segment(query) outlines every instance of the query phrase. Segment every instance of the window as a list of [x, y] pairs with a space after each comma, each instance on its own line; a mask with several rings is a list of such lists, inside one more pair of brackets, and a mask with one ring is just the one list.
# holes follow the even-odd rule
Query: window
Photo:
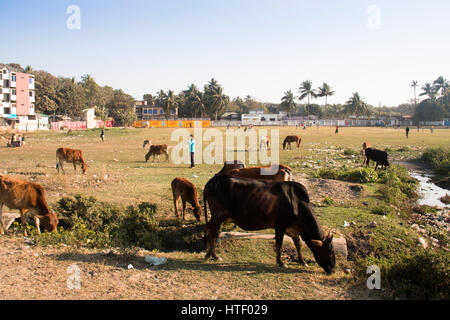
[[11, 81], [14, 82], [16, 82], [16, 75], [12, 75], [11, 77]]
[[33, 83], [33, 78], [29, 78], [29, 84], [32, 85]]
[[29, 96], [32, 97], [33, 97], [33, 91], [29, 91]]
[[4, 79], [3, 78], [3, 74], [1, 72], [0, 74], [0, 80]]
[[160, 113], [161, 114], [165, 113], [164, 112], [161, 108]]
[[147, 109], [143, 109], [143, 113], [146, 114], [147, 114]]
[[3, 74], [7, 74], [7, 70], [5, 68], [3, 71]]
[[16, 89], [12, 89], [12, 92], [11, 93], [13, 96], [16, 95]]
[[153, 109], [153, 114], [157, 115], [157, 109]]

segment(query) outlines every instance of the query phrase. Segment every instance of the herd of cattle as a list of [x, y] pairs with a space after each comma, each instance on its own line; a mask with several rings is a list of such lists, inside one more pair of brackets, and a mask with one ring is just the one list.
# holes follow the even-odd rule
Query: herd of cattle
[[[260, 230], [270, 228], [275, 229], [276, 251], [276, 261], [279, 266], [285, 266], [281, 260], [281, 248], [284, 235], [290, 236], [295, 244], [300, 264], [305, 264], [301, 251], [301, 238], [311, 250], [318, 264], [330, 275], [335, 269], [335, 256], [331, 234], [325, 235], [312, 210], [308, 193], [304, 186], [292, 180], [292, 169], [283, 165], [262, 166], [246, 168], [242, 161], [225, 162], [224, 167], [208, 181], [203, 190], [204, 216], [206, 225], [205, 234], [207, 249], [206, 258], [220, 259], [215, 252], [215, 243], [222, 223], [233, 223], [245, 230]], [[45, 200], [44, 190], [41, 185], [6, 176], [0, 176], [0, 234], [4, 234], [2, 211], [3, 205], [20, 211], [21, 221], [26, 236], [26, 215], [31, 214], [34, 218], [37, 232], [40, 233], [40, 222], [46, 231], [57, 231], [58, 221], [57, 213], [50, 209]], [[171, 183], [176, 217], [179, 218], [177, 201], [182, 200], [182, 216], [185, 220], [186, 203], [190, 204], [197, 222], [201, 220], [202, 211], [197, 190], [193, 183], [183, 178], [176, 177]], [[63, 162], [73, 163], [75, 175], [78, 164], [81, 168], [84, 175], [88, 167], [80, 150], [59, 147], [56, 152], [56, 169], [64, 174]], [[364, 162], [368, 167], [370, 159], [376, 163], [375, 170], [380, 163], [382, 168], [389, 165], [386, 152], [372, 148], [369, 143], [364, 142], [361, 153], [365, 158]], [[152, 145], [150, 140], [145, 140], [143, 147], [150, 145], [149, 151], [144, 158], [147, 162], [149, 158], [165, 154], [168, 161], [168, 145]], [[300, 147], [301, 140], [300, 136], [287, 136], [283, 143], [283, 149], [293, 141]], [[210, 221], [207, 212], [208, 205], [210, 210]]]

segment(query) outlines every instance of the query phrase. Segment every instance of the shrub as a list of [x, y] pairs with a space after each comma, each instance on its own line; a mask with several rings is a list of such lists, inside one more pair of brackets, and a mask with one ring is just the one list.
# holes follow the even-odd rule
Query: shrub
[[330, 206], [334, 204], [334, 200], [328, 197], [324, 197], [322, 201], [323, 206]]
[[349, 148], [345, 148], [347, 149], [344, 149], [344, 155], [348, 155], [348, 156], [352, 155], [356, 155], [359, 153], [354, 150]]
[[383, 205], [379, 205], [371, 209], [371, 213], [373, 214], [382, 215], [384, 216], [392, 213], [392, 208], [389, 206]]
[[436, 172], [437, 173], [444, 176], [448, 176], [450, 173], [450, 148], [446, 147], [433, 147], [425, 149], [420, 159], [431, 164]]
[[[450, 252], [437, 252], [423, 251], [413, 256], [404, 254], [400, 254], [389, 260], [370, 257], [367, 261], [370, 264], [375, 264], [380, 268], [381, 274], [382, 287], [387, 287], [392, 295], [399, 298], [410, 299], [450, 299]], [[363, 277], [368, 277], [365, 273]]]
[[330, 179], [347, 181], [352, 182], [359, 183], [378, 182], [378, 174], [374, 169], [370, 168], [343, 169], [325, 168], [321, 168], [316, 174], [319, 178]]

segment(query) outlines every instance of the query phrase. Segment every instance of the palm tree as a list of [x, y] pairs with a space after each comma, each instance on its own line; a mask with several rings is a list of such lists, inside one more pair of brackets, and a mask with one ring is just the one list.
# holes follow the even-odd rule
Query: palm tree
[[450, 88], [450, 82], [446, 80], [443, 76], [439, 76], [433, 83], [433, 86], [436, 92], [437, 92], [441, 91], [441, 95], [444, 96], [449, 88]]
[[156, 105], [162, 108], [166, 113], [167, 107], [167, 94], [163, 91], [165, 90], [161, 90], [157, 92], [155, 101]]
[[308, 120], [309, 118], [309, 112], [310, 98], [315, 98], [317, 97], [316, 93], [314, 89], [312, 89], [312, 81], [308, 80], [303, 82], [302, 81], [301, 87], [300, 85], [299, 92], [300, 96], [298, 97], [299, 101], [303, 100], [306, 96], [308, 100], [307, 110], [308, 114]]
[[367, 105], [360, 96], [358, 92], [354, 92], [352, 96], [346, 103], [344, 107], [345, 113], [348, 114], [353, 114], [357, 117], [362, 114], [364, 114], [367, 110]]
[[435, 86], [428, 82], [423, 86], [422, 87], [423, 92], [419, 94], [419, 96], [423, 96], [427, 95], [431, 100], [435, 100], [437, 93], [438, 92]]
[[416, 92], [416, 87], [418, 86], [418, 82], [414, 80], [413, 79], [411, 86], [412, 87], [414, 88], [414, 103], [415, 107], [417, 105]]
[[317, 96], [320, 97], [325, 97], [325, 102], [324, 113], [326, 113], [327, 105], [327, 97], [330, 96], [331, 96], [336, 92], [331, 90], [332, 88], [327, 83], [323, 83], [322, 87], [319, 87], [317, 90]]
[[200, 118], [201, 116], [202, 118], [205, 111], [205, 107], [204, 105], [202, 92], [198, 89], [196, 85], [192, 83], [188, 88], [188, 89], [183, 91], [183, 94], [186, 98], [187, 102], [192, 108], [192, 110], [194, 118], [195, 118], [198, 111], [200, 114]]
[[215, 114], [215, 120], [217, 120], [218, 115], [225, 107], [229, 102], [229, 97], [223, 93], [223, 89], [219, 83], [213, 78], [209, 82], [206, 86], [205, 84], [204, 93], [204, 98], [206, 101], [206, 106], [210, 115]]
[[296, 107], [294, 94], [293, 94], [291, 90], [288, 90], [288, 91], [284, 93], [284, 95], [281, 100], [281, 108], [289, 113], [290, 113], [295, 110]]
[[175, 95], [173, 90], [169, 90], [167, 94], [167, 114], [170, 115], [170, 111], [172, 110], [176, 110], [175, 111], [176, 116], [178, 113], [178, 103], [176, 95]]

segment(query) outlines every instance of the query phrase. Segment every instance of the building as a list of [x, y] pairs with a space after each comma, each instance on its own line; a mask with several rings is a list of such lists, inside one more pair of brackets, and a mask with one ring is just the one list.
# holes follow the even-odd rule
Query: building
[[[135, 101], [135, 111], [137, 118], [138, 121], [142, 120], [165, 119], [166, 115], [163, 108], [155, 105], [149, 105], [147, 101], [143, 100], [137, 100], [139, 101]], [[177, 110], [172, 110], [170, 116], [172, 118], [176, 118], [178, 113]]]
[[242, 114], [242, 125], [250, 125], [248, 124], [257, 125], [271, 125], [271, 122], [275, 123], [275, 122], [280, 120], [280, 115], [278, 114], [266, 114], [262, 112], [254, 111], [250, 111], [250, 113], [248, 114]]
[[0, 68], [0, 110], [1, 124], [2, 126], [7, 125], [16, 128], [19, 123], [23, 123], [29, 120], [36, 120], [35, 115], [35, 80], [33, 75], [28, 74], [16, 71], [5, 66]]

